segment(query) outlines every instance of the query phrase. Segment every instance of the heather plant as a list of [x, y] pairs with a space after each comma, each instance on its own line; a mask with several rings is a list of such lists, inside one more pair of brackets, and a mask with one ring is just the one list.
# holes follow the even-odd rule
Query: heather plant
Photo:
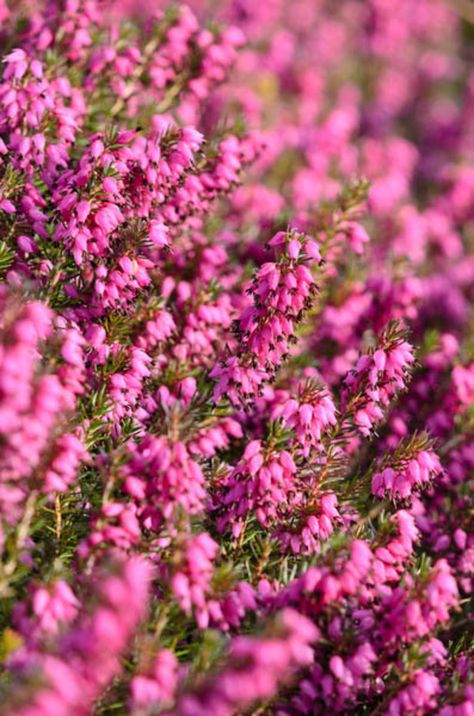
[[153, 715], [342, 714], [471, 716], [474, 712], [474, 644], [472, 595], [474, 580], [474, 355], [473, 351], [474, 95], [472, 11], [464, 0], [303, 0], [151, 2], [132, 0], [0, 0], [0, 692], [0, 713], [9, 716]]

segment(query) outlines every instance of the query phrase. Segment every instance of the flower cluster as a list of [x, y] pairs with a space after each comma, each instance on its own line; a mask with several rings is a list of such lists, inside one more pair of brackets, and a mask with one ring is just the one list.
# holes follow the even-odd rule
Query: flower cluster
[[317, 629], [311, 622], [292, 610], [286, 609], [281, 612], [273, 630], [268, 636], [256, 637], [238, 636], [231, 642], [227, 663], [223, 664], [219, 673], [212, 677], [198, 689], [184, 694], [178, 701], [177, 710], [185, 716], [198, 716], [211, 712], [229, 716], [243, 711], [257, 701], [266, 700], [274, 695], [281, 683], [291, 679], [295, 670], [310, 663], [312, 659], [311, 643], [317, 638]]
[[397, 331], [389, 327], [380, 338], [375, 351], [361, 356], [354, 367], [345, 378], [342, 399], [345, 413], [352, 414], [353, 422], [362, 435], [369, 436], [374, 427], [384, 416], [384, 410], [389, 404], [396, 390], [405, 388], [407, 376], [410, 368], [414, 361], [413, 348]]
[[306, 264], [320, 257], [317, 244], [303, 235], [279, 232], [269, 242], [269, 246], [279, 248], [283, 251], [278, 263], [266, 262], [261, 266], [246, 292], [252, 296], [252, 304], [243, 311], [237, 320], [236, 334], [239, 345], [239, 356], [233, 355], [223, 363], [217, 365], [209, 375], [217, 380], [214, 394], [217, 400], [224, 394], [236, 405], [243, 401], [250, 400], [261, 391], [262, 383], [271, 379], [282, 362], [290, 354], [290, 346], [296, 342], [295, 325], [301, 321], [304, 314], [311, 306], [317, 287], [311, 272]]
[[305, 385], [300, 386], [294, 397], [288, 397], [287, 401], [279, 400], [271, 414], [272, 419], [281, 418], [285, 426], [293, 431], [305, 457], [308, 457], [312, 448], [320, 451], [324, 449], [321, 439], [322, 434], [329, 432], [332, 426], [337, 425], [336, 409], [331, 396], [326, 390], [322, 389], [308, 381]]
[[410, 496], [415, 487], [426, 485], [433, 478], [442, 474], [442, 467], [438, 456], [431, 449], [418, 450], [411, 448], [410, 450], [404, 449], [400, 446], [392, 464], [375, 473], [372, 478], [372, 492], [379, 497], [387, 495], [393, 498], [406, 498]]
[[[92, 704], [120, 668], [120, 657], [140, 619], [144, 616], [149, 578], [148, 566], [137, 557], [126, 560], [122, 558], [114, 559], [91, 579], [89, 588], [96, 601], [91, 612], [81, 611], [68, 629], [51, 644], [21, 650], [12, 657], [14, 670], [18, 673], [18, 682], [11, 685], [11, 706], [7, 705], [5, 713], [21, 715], [74, 712], [80, 714], [88, 714]], [[55, 618], [67, 616], [60, 613]], [[41, 681], [38, 689], [38, 675]]]

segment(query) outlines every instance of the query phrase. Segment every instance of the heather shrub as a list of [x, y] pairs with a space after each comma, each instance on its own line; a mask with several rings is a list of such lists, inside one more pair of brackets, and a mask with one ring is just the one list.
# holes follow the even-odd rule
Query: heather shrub
[[474, 292], [474, 95], [472, 10], [464, 0], [339, 0], [191, 1], [189, 5], [129, 0], [46, 0], [36, 3], [0, 1], [0, 533], [0, 713], [6, 716], [166, 715], [191, 716], [342, 714], [471, 716], [474, 712], [473, 611], [474, 346], [472, 300]]

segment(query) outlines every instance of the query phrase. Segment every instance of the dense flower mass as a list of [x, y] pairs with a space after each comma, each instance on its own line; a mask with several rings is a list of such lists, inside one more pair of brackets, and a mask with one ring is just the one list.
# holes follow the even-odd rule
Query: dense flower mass
[[241, 0], [169, 2], [165, 0], [0, 0], [0, 712], [6, 716], [169, 715], [186, 716], [305, 715], [470, 716], [474, 715], [474, 525], [472, 509], [474, 466], [474, 253], [474, 133], [473, 12], [468, 0]]

